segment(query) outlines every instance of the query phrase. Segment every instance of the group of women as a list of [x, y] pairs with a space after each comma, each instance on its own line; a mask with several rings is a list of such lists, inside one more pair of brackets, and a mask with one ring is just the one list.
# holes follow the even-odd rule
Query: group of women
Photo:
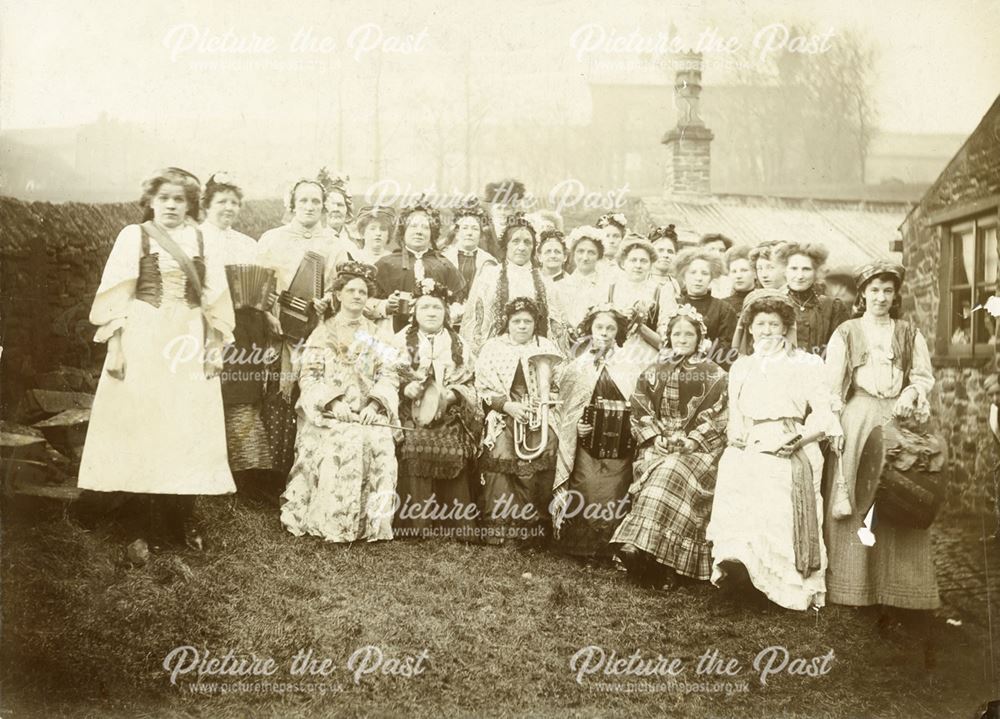
[[[366, 208], [356, 216], [344, 182], [329, 176], [295, 182], [286, 201], [290, 221], [255, 241], [233, 230], [243, 196], [233, 178], [216, 172], [203, 187], [191, 173], [168, 167], [143, 184], [144, 222], [122, 229], [112, 249], [90, 316], [108, 347], [80, 470], [81, 489], [148, 494], [166, 531], [197, 549], [203, 541], [192, 514], [194, 494], [224, 494], [272, 480], [281, 486], [280, 520], [289, 532], [338, 543], [438, 536], [491, 544], [517, 540], [578, 555], [612, 557], [628, 571], [664, 587], [705, 579], [730, 591], [751, 587], [783, 607], [801, 610], [833, 603], [928, 609], [938, 605], [928, 531], [879, 524], [874, 547], [857, 535], [873, 502], [877, 483], [858, 469], [872, 428], [925, 412], [933, 382], [927, 345], [914, 326], [898, 317], [904, 270], [883, 260], [858, 268], [854, 320], [840, 300], [826, 295], [819, 277], [827, 252], [814, 244], [772, 243], [746, 251], [719, 234], [679, 253], [673, 225], [636, 236], [619, 212], [564, 236], [555, 218], [533, 218], [472, 203], [455, 210], [443, 253], [441, 213], [423, 201], [400, 209]], [[227, 272], [234, 267], [262, 267], [270, 282], [266, 301], [249, 302]], [[303, 295], [296, 278], [309, 270], [316, 290]], [[361, 243], [345, 229], [355, 219]], [[284, 321], [292, 309], [301, 324]]]

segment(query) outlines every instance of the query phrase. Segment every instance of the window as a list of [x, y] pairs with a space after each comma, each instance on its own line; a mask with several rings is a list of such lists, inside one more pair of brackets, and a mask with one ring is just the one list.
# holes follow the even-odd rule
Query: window
[[942, 295], [942, 308], [947, 317], [947, 338], [948, 354], [957, 357], [985, 357], [993, 354], [997, 339], [998, 321], [983, 308], [988, 298], [997, 293], [998, 252], [997, 219], [996, 214], [945, 226], [942, 260], [946, 262], [947, 293]]

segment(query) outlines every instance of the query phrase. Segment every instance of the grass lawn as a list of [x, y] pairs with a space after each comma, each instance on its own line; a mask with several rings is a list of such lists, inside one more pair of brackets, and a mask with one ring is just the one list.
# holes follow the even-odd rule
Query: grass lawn
[[[7, 510], [3, 531], [3, 716], [245, 717], [250, 716], [438, 716], [931, 717], [969, 717], [990, 695], [986, 630], [970, 623], [955, 628], [936, 618], [937, 667], [925, 669], [923, 641], [916, 631], [901, 624], [881, 638], [873, 611], [836, 607], [805, 613], [724, 601], [710, 585], [686, 586], [670, 594], [638, 586], [608, 565], [590, 565], [551, 553], [433, 541], [398, 541], [360, 546], [334, 546], [284, 533], [274, 510], [223, 498], [202, 500], [200, 507], [211, 546], [204, 554], [163, 550], [141, 569], [122, 562], [127, 536], [110, 524], [91, 533], [51, 511]], [[686, 670], [678, 679], [692, 684], [730, 681], [731, 692], [662, 690], [669, 678], [591, 675], [577, 683], [570, 657], [589, 644], [626, 656], [679, 658]], [[272, 677], [204, 677], [199, 691], [193, 674], [181, 674], [173, 686], [163, 664], [168, 652], [184, 644], [220, 657], [230, 650], [245, 657], [273, 658], [278, 669]], [[834, 656], [824, 677], [773, 675], [764, 687], [751, 663], [759, 651], [777, 644], [786, 648], [792, 658]], [[357, 684], [347, 662], [355, 651], [371, 644], [396, 660], [426, 651], [419, 676], [363, 675]], [[712, 649], [741, 663], [741, 673], [730, 679], [695, 675], [698, 658]], [[334, 661], [327, 678], [290, 675], [290, 660], [301, 649]], [[210, 693], [218, 683], [293, 683], [300, 691]], [[618, 683], [610, 692], [601, 682]]]

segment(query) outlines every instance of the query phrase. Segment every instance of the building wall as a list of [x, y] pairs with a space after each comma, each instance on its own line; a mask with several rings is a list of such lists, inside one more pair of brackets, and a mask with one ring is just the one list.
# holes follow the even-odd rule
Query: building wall
[[[977, 129], [902, 225], [903, 259], [907, 274], [903, 305], [905, 314], [916, 322], [934, 353], [940, 303], [939, 272], [944, 226], [931, 224], [932, 214], [944, 211], [955, 211], [1000, 193], [1000, 101], [999, 97]], [[998, 459], [998, 449], [987, 425], [989, 403], [981, 386], [986, 373], [996, 371], [996, 357], [975, 364], [959, 362], [935, 355], [936, 386], [931, 398], [932, 410], [951, 453], [953, 476], [947, 507], [951, 511], [988, 511], [993, 497], [993, 467]]]

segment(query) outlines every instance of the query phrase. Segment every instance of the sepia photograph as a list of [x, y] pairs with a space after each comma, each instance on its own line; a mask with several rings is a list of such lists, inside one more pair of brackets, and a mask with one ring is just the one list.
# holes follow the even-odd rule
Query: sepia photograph
[[0, 14], [0, 719], [66, 717], [723, 717], [1000, 719], [1000, 45], [1000, 0], [604, 0], [196, 2], [8, 0]]

